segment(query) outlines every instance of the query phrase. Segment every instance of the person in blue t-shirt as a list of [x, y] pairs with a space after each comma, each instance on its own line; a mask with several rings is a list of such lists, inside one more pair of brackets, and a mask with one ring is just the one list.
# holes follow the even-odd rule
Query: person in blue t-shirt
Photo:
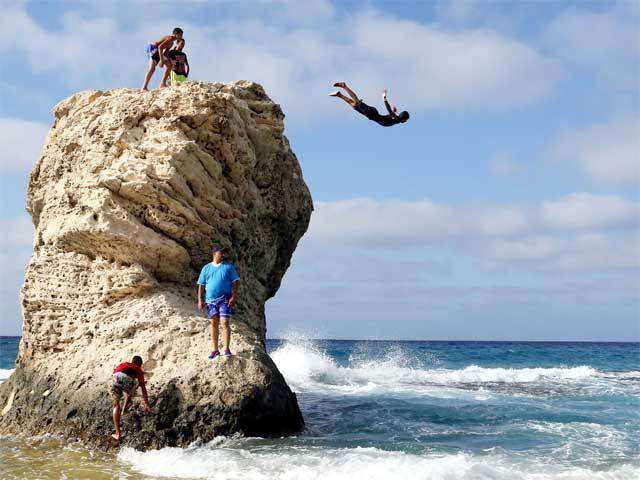
[[221, 246], [214, 246], [213, 251], [213, 261], [204, 266], [198, 279], [198, 308], [205, 311], [211, 322], [212, 351], [208, 358], [214, 359], [220, 355], [218, 347], [219, 323], [223, 324], [222, 328], [224, 347], [223, 356], [232, 356], [230, 349], [230, 334], [229, 321], [232, 315], [233, 308], [236, 302], [238, 285], [240, 278], [232, 264], [223, 262], [225, 253]]

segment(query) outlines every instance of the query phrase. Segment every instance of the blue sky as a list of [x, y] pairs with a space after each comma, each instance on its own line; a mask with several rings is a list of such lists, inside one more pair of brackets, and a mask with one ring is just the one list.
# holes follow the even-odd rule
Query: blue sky
[[[321, 337], [354, 338], [528, 340], [640, 340], [640, 116], [640, 8], [637, 2], [367, 1], [332, 2], [326, 1], [186, 2], [179, 10], [174, 2], [4, 2], [0, 21], [3, 76], [0, 80], [0, 138], [4, 146], [0, 168], [0, 264], [5, 272], [0, 283], [0, 334], [19, 334], [21, 327], [18, 293], [31, 249], [32, 226], [24, 210], [27, 173], [38, 157], [54, 104], [78, 90], [140, 86], [145, 72], [144, 46], [179, 24], [184, 30], [193, 79], [215, 81], [249, 79], [262, 83], [287, 114], [286, 131], [317, 205], [309, 231], [300, 244], [278, 295], [267, 304], [269, 336], [279, 336], [295, 331]], [[347, 80], [368, 103], [381, 107], [380, 91], [388, 86], [391, 100], [412, 113], [409, 123], [386, 130], [368, 121], [328, 95], [335, 80]]]

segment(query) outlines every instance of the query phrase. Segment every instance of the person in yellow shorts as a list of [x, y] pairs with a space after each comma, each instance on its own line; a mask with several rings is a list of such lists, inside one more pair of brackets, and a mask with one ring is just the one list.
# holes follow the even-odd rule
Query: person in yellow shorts
[[167, 57], [171, 63], [171, 67], [170, 80], [172, 86], [185, 81], [189, 74], [189, 66], [186, 54], [180, 49], [175, 49], [168, 52]]

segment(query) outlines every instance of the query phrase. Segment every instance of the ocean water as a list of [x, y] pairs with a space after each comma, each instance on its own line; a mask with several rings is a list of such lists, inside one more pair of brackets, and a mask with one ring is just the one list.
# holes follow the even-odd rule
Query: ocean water
[[[311, 340], [293, 335], [285, 340], [268, 340], [268, 350], [297, 396], [308, 428], [300, 436], [273, 440], [257, 438], [222, 437], [184, 449], [168, 448], [144, 453], [123, 447], [117, 454], [91, 452], [78, 445], [63, 445], [57, 438], [43, 437], [28, 439], [0, 438], [0, 478], [73, 478], [274, 479], [440, 479], [444, 480], [553, 479], [640, 479], [640, 343], [424, 342]], [[16, 339], [1, 339], [0, 371], [6, 379], [16, 352]]]

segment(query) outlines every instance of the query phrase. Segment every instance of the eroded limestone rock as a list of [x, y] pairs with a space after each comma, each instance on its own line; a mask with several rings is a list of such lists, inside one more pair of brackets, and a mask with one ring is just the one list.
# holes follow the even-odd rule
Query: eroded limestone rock
[[[111, 430], [110, 403], [106, 388], [113, 366], [137, 353], [143, 357], [155, 415], [144, 416], [134, 412], [123, 418], [125, 443], [141, 448], [187, 444], [196, 439], [237, 432], [253, 435], [281, 435], [301, 430], [303, 422], [296, 399], [265, 350], [265, 301], [276, 293], [297, 243], [307, 228], [313, 204], [297, 160], [283, 134], [283, 113], [255, 82], [217, 84], [192, 82], [148, 94], [129, 89], [79, 92], [55, 107], [55, 122], [30, 178], [27, 206], [35, 225], [34, 251], [21, 293], [24, 320], [23, 335], [15, 373], [0, 386], [0, 433], [57, 433], [99, 444]], [[214, 242], [231, 249], [242, 281], [232, 332], [235, 356], [211, 362], [208, 323], [196, 309], [195, 282], [200, 268], [209, 261]]]

